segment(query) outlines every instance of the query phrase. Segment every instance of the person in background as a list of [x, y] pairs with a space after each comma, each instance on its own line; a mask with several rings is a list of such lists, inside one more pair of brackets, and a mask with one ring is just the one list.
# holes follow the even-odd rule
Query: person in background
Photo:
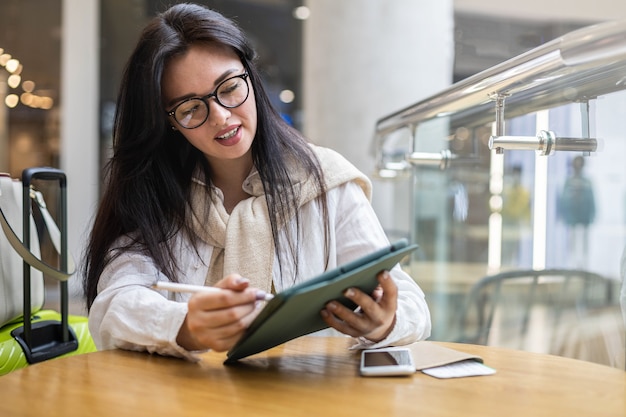
[[572, 245], [570, 252], [570, 263], [574, 264], [574, 267], [583, 268], [587, 267], [589, 232], [589, 226], [593, 223], [596, 213], [596, 207], [592, 181], [583, 174], [585, 159], [580, 155], [573, 158], [571, 162], [572, 169], [572, 173], [565, 181], [558, 203], [558, 213], [572, 235], [568, 240]]
[[[284, 121], [270, 103], [255, 62], [255, 53], [237, 25], [217, 12], [195, 4], [177, 4], [153, 19], [145, 28], [126, 66], [119, 93], [115, 118], [112, 159], [108, 162], [104, 190], [85, 252], [83, 284], [89, 313], [89, 328], [98, 349], [121, 348], [194, 359], [198, 350], [226, 351], [234, 345], [261, 308], [266, 293], [278, 292], [389, 244], [387, 238], [371, 206], [371, 182], [339, 153], [312, 144]], [[361, 308], [351, 311], [333, 300], [319, 313], [332, 329], [355, 338], [354, 349], [406, 344], [429, 337], [431, 321], [424, 294], [414, 280], [398, 266], [378, 274], [379, 286], [372, 295], [350, 288], [344, 294]], [[192, 294], [170, 293], [150, 288], [157, 280], [218, 287], [222, 291]]]
[[502, 263], [506, 265], [520, 266], [520, 251], [529, 234], [531, 214], [531, 195], [529, 191], [522, 183], [522, 168], [519, 164], [512, 167], [511, 183], [505, 182], [505, 186], [502, 195], [503, 199], [502, 214], [503, 233], [502, 244]]

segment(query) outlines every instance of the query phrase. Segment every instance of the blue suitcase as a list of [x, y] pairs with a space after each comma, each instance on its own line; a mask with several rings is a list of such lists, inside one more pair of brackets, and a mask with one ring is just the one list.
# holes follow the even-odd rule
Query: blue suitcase
[[[58, 181], [60, 186], [60, 232], [60, 251], [60, 268], [54, 268], [44, 263], [39, 259], [31, 259], [29, 239], [25, 239], [26, 243], [11, 238], [12, 231], [2, 213], [3, 229], [11, 244], [24, 260], [23, 277], [23, 315], [2, 325], [0, 329], [0, 375], [6, 374], [16, 369], [54, 358], [96, 351], [95, 346], [88, 329], [87, 317], [68, 314], [68, 285], [67, 280], [71, 276], [67, 253], [67, 219], [66, 196], [66, 179], [64, 173], [54, 168], [30, 168], [23, 171], [22, 180], [24, 197], [23, 202], [24, 218], [29, 219], [32, 210], [30, 200], [32, 180], [49, 180]], [[32, 311], [35, 304], [31, 302], [31, 265], [59, 280], [60, 296], [60, 312], [49, 310]], [[30, 236], [30, 223], [25, 221], [22, 236]]]

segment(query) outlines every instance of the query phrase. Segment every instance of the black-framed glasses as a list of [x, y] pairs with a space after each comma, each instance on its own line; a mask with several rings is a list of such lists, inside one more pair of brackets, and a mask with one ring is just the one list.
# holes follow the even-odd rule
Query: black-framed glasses
[[167, 112], [168, 116], [173, 117], [176, 122], [182, 127], [188, 129], [193, 129], [199, 127], [208, 119], [209, 113], [209, 105], [208, 100], [213, 97], [219, 105], [225, 108], [235, 108], [241, 105], [247, 100], [249, 93], [249, 86], [247, 80], [249, 73], [245, 73], [226, 79], [219, 84], [212, 93], [202, 97], [189, 98], [176, 105], [171, 111]]

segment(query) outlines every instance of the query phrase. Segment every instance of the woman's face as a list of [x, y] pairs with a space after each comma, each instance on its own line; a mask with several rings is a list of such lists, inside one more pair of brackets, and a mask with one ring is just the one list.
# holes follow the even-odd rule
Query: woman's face
[[[196, 128], [188, 129], [181, 127], [170, 115], [169, 120], [172, 126], [180, 131], [191, 144], [205, 154], [210, 164], [217, 165], [223, 161], [244, 159], [248, 164], [251, 159], [250, 149], [256, 133], [257, 123], [257, 113], [253, 89], [249, 79], [240, 80], [249, 85], [249, 96], [240, 106], [233, 108], [226, 108], [219, 104], [214, 97], [208, 99], [209, 114], [205, 122]], [[180, 103], [190, 98], [199, 98], [215, 92], [216, 87], [224, 80], [244, 73], [244, 67], [236, 53], [229, 48], [212, 44], [198, 44], [191, 46], [184, 55], [173, 58], [165, 67], [162, 82], [163, 101], [167, 112], [171, 111]]]

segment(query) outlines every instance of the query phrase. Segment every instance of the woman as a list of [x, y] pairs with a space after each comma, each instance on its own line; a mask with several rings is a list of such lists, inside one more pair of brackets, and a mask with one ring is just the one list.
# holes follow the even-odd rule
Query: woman
[[[222, 352], [231, 348], [258, 312], [260, 300], [270, 291], [276, 292], [389, 244], [369, 202], [371, 187], [369, 180], [336, 152], [308, 144], [301, 134], [284, 122], [271, 105], [254, 62], [254, 52], [238, 27], [220, 14], [198, 5], [178, 4], [154, 19], [144, 30], [125, 70], [117, 105], [114, 134], [114, 152], [108, 166], [108, 179], [86, 251], [84, 283], [91, 332], [99, 349], [116, 347], [195, 359], [194, 351], [212, 349]], [[320, 313], [330, 327], [358, 339], [356, 346], [361, 348], [414, 342], [430, 335], [430, 318], [423, 292], [398, 266], [379, 275], [380, 287], [371, 295], [352, 289], [345, 294], [361, 308], [354, 312], [333, 301]], [[149, 287], [158, 280], [219, 287], [224, 291], [190, 295], [161, 293]]]

